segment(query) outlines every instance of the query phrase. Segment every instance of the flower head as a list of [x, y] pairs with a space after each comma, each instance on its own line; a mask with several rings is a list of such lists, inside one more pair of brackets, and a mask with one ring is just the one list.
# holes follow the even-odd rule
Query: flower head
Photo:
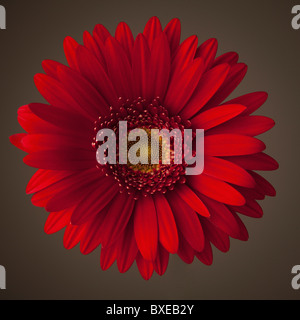
[[[65, 228], [63, 241], [66, 248], [71, 249], [79, 243], [82, 254], [88, 254], [101, 245], [100, 263], [103, 270], [107, 269], [116, 261], [120, 272], [126, 272], [135, 261], [142, 276], [148, 280], [155, 270], [159, 275], [165, 274], [170, 254], [177, 254], [185, 263], [191, 263], [195, 256], [206, 265], [212, 264], [212, 245], [224, 252], [229, 251], [229, 237], [245, 241], [249, 235], [239, 215], [259, 218], [264, 214], [257, 201], [269, 196], [275, 196], [275, 191], [271, 184], [255, 171], [277, 169], [278, 163], [264, 152], [265, 144], [255, 137], [272, 128], [274, 121], [264, 116], [251, 115], [268, 99], [265, 92], [255, 92], [224, 102], [240, 83], [246, 74], [247, 65], [238, 62], [238, 53], [229, 52], [217, 57], [217, 39], [210, 39], [198, 46], [198, 37], [192, 36], [180, 43], [181, 26], [179, 19], [172, 19], [163, 30], [158, 18], [154, 17], [147, 22], [144, 32], [134, 38], [130, 29], [126, 23], [120, 22], [113, 37], [103, 25], [96, 25], [92, 35], [85, 31], [82, 46], [68, 36], [63, 43], [69, 67], [51, 60], [42, 61], [45, 74], [37, 74], [34, 79], [37, 88], [49, 104], [32, 103], [20, 108], [18, 112], [18, 121], [26, 132], [9, 137], [13, 144], [29, 154], [23, 159], [26, 164], [38, 169], [28, 184], [26, 192], [32, 195], [32, 203], [47, 210], [49, 215], [45, 225], [45, 232], [50, 234]], [[182, 133], [186, 129], [204, 129], [204, 172], [199, 175], [189, 176], [185, 174], [186, 164], [162, 164], [139, 164], [121, 163], [101, 165], [95, 160], [98, 146], [97, 133], [101, 128], [108, 128], [117, 133], [119, 121], [127, 121], [129, 130], [143, 128], [148, 133], [152, 129], [179, 129]], [[125, 147], [117, 139], [117, 154]], [[161, 157], [163, 147], [161, 143], [158, 149]], [[150, 144], [144, 152], [151, 154]]]

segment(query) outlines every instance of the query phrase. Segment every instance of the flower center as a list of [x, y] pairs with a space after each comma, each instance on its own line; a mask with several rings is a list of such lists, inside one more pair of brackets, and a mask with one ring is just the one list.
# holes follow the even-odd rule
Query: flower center
[[[98, 168], [106, 171], [106, 174], [112, 175], [118, 181], [121, 192], [125, 190], [129, 194], [134, 194], [136, 200], [142, 195], [145, 196], [158, 192], [165, 193], [169, 190], [173, 190], [176, 183], [185, 183], [185, 166], [184, 161], [180, 164], [176, 164], [174, 160], [174, 140], [172, 136], [168, 145], [159, 135], [156, 140], [155, 134], [160, 130], [165, 129], [169, 130], [178, 129], [183, 133], [185, 128], [190, 126], [189, 121], [183, 123], [182, 119], [178, 116], [173, 117], [169, 116], [168, 111], [161, 104], [159, 98], [154, 99], [150, 103], [141, 98], [132, 101], [119, 98], [118, 105], [110, 108], [111, 112], [109, 116], [100, 117], [95, 123], [95, 136], [92, 144], [96, 151], [101, 143], [96, 141], [96, 136], [100, 129], [110, 129], [115, 132], [117, 139], [116, 147], [117, 163], [102, 165], [98, 164]], [[128, 136], [133, 129], [143, 129], [147, 135], [147, 144], [140, 143], [135, 156], [149, 160], [147, 164], [140, 163], [132, 164], [127, 157], [127, 164], [118, 163], [119, 155], [125, 148], [128, 155], [130, 150], [140, 140], [133, 141], [129, 141]], [[127, 121], [127, 127], [128, 133], [127, 138], [127, 146], [119, 142], [119, 121]], [[166, 147], [169, 151], [169, 164], [165, 164], [165, 154], [163, 151]], [[153, 151], [157, 153], [158, 163], [151, 163]]]

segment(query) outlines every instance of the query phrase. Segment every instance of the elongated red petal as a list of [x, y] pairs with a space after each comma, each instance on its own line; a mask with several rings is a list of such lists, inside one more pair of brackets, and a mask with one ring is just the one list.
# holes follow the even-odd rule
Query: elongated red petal
[[66, 68], [58, 67], [58, 76], [64, 87], [69, 93], [75, 99], [82, 109], [88, 116], [92, 116], [94, 120], [101, 115], [109, 115], [109, 107], [104, 99], [100, 94], [85, 78], [81, 76], [79, 72]]
[[218, 43], [216, 39], [214, 38], [210, 38], [212, 39], [209, 39], [199, 46], [196, 52], [195, 57], [196, 58], [200, 57], [203, 59], [204, 63], [204, 69], [207, 70], [211, 67], [215, 58], [217, 51], [218, 47]]
[[171, 209], [166, 199], [163, 195], [159, 194], [154, 194], [154, 201], [156, 209], [157, 215], [159, 240], [162, 245], [171, 253], [176, 253], [178, 249], [178, 234], [176, 225], [174, 217]]
[[139, 252], [138, 253], [136, 259], [136, 263], [140, 273], [145, 280], [149, 280], [152, 276], [154, 270], [154, 266], [152, 261], [145, 260]]
[[209, 135], [205, 137], [205, 154], [212, 156], [233, 156], [254, 154], [263, 151], [266, 147], [264, 143], [258, 139], [246, 136], [233, 134], [217, 134], [215, 135]]
[[251, 188], [255, 186], [255, 182], [251, 175], [244, 169], [229, 161], [220, 158], [207, 156], [204, 161], [205, 163], [205, 167], [204, 172], [205, 174], [215, 178], [221, 180], [234, 184]]
[[187, 241], [184, 236], [180, 233], [179, 234], [179, 245], [177, 254], [182, 260], [184, 262], [188, 264], [191, 264], [194, 260], [195, 251], [192, 247]]
[[177, 186], [176, 187], [175, 192], [196, 212], [200, 214], [201, 216], [208, 217], [210, 216], [210, 212], [200, 198], [186, 185], [179, 185]]
[[265, 195], [273, 197], [276, 196], [276, 191], [269, 181], [268, 181], [263, 177], [255, 172], [250, 171], [249, 173], [251, 174], [255, 181], [257, 185], [256, 187], [259, 191], [264, 193]]
[[209, 221], [202, 219], [201, 222], [203, 224], [203, 228], [205, 233], [205, 237], [218, 249], [223, 252], [228, 252], [228, 251], [230, 247], [230, 240], [227, 234], [222, 231], [219, 229], [214, 227]]
[[236, 88], [241, 82], [244, 78], [247, 72], [247, 65], [243, 63], [239, 63], [237, 64], [232, 66], [230, 70], [226, 79], [218, 91], [205, 107], [207, 109], [214, 106], [217, 106], [225, 100]]
[[39, 169], [32, 177], [29, 182], [26, 188], [26, 192], [27, 194], [31, 194], [41, 190], [52, 185], [53, 184], [65, 178], [69, 177], [76, 173], [69, 171], [61, 171], [47, 170]]
[[275, 159], [264, 153], [256, 153], [258, 154], [240, 156], [226, 157], [226, 160], [230, 161], [247, 170], [257, 170], [270, 171], [278, 169], [279, 166]]
[[45, 233], [50, 234], [56, 233], [65, 227], [69, 224], [72, 213], [72, 209], [68, 209], [58, 212], [50, 213], [45, 224], [44, 229]]
[[133, 97], [133, 91], [132, 76], [131, 67], [126, 54], [124, 50], [117, 40], [113, 38], [108, 38], [105, 44], [105, 58], [107, 63], [108, 69], [108, 73], [113, 83], [117, 93], [119, 97], [129, 98], [129, 99]]
[[78, 64], [80, 71], [85, 78], [90, 81], [93, 85], [105, 99], [110, 105], [114, 105], [118, 98], [118, 96], [114, 88], [112, 83], [103, 67], [89, 50], [81, 46], [79, 46], [76, 52], [77, 56]]
[[42, 66], [46, 74], [58, 80], [57, 69], [57, 68], [62, 66], [64, 65], [60, 63], [52, 60], [45, 60], [42, 62]]
[[241, 105], [237, 105], [232, 104], [234, 105], [230, 105], [215, 107], [201, 113], [192, 120], [192, 125], [196, 128], [207, 130], [208, 130], [225, 122], [235, 117], [243, 112], [243, 111], [247, 108]]
[[171, 81], [165, 99], [164, 104], [175, 114], [179, 113], [183, 108], [187, 102], [194, 92], [200, 79], [204, 69], [203, 61], [202, 58], [198, 58], [193, 61], [193, 63], [186, 68], [180, 73], [176, 74]]
[[84, 223], [101, 211], [114, 199], [119, 190], [119, 186], [112, 177], [103, 177], [94, 187], [94, 189], [83, 199], [79, 203], [73, 213], [71, 221], [73, 225], [79, 225]]
[[172, 72], [172, 76], [178, 74], [180, 74], [187, 66], [191, 64], [195, 56], [195, 55], [197, 48], [198, 40], [197, 36], [192, 36], [181, 42], [183, 43], [179, 46], [174, 55], [171, 72]]
[[223, 64], [216, 67], [206, 72], [200, 80], [191, 98], [188, 102], [184, 108], [180, 113], [181, 116], [188, 119], [196, 115], [204, 106], [218, 90], [225, 80], [230, 69], [227, 64]]
[[175, 18], [168, 23], [164, 30], [164, 32], [166, 35], [168, 39], [170, 47], [171, 55], [175, 52], [178, 47], [180, 42], [181, 32], [181, 24], [179, 19]]
[[67, 60], [70, 67], [76, 70], [78, 70], [78, 66], [76, 56], [76, 50], [79, 44], [72, 38], [68, 36], [68, 37], [65, 38], [64, 43], [64, 49]]
[[140, 252], [144, 258], [144, 259], [154, 261], [156, 257], [158, 240], [158, 233], [157, 218], [156, 209], [152, 197], [147, 197], [145, 198], [140, 198], [137, 202], [135, 206], [134, 217], [134, 231], [136, 242]]
[[147, 23], [146, 25], [143, 33], [148, 42], [149, 48], [151, 49], [155, 39], [161, 35], [162, 31], [161, 23], [157, 17], [152, 17]]
[[217, 134], [224, 133], [237, 134], [251, 136], [256, 136], [261, 134], [271, 129], [275, 124], [273, 120], [267, 117], [261, 116], [241, 116], [217, 127], [210, 131], [210, 134]]
[[146, 97], [150, 100], [154, 98], [159, 97], [163, 98], [165, 94], [168, 84], [169, 80], [170, 68], [171, 64], [170, 57], [170, 51], [168, 41], [165, 34], [161, 33], [153, 42], [151, 53], [149, 68], [148, 78], [146, 92]]
[[136, 242], [134, 234], [134, 226], [133, 219], [130, 220], [124, 232], [123, 238], [119, 243], [118, 251], [117, 256], [117, 262], [118, 268], [121, 273], [123, 273], [127, 272], [133, 263], [136, 257], [138, 252], [138, 248]]
[[[196, 176], [189, 176], [188, 179], [189, 184], [196, 190], [210, 198], [223, 203], [228, 204], [234, 205], [241, 206], [245, 204], [245, 200], [243, 196], [234, 188], [228, 184], [224, 182], [204, 174]], [[196, 251], [201, 251], [200, 249]]]
[[84, 225], [78, 226], [74, 226], [70, 223], [69, 223], [65, 231], [63, 241], [64, 247], [69, 250], [70, 250], [76, 246], [80, 241], [84, 231]]
[[230, 65], [231, 66], [235, 65], [238, 61], [239, 59], [239, 55], [235, 52], [228, 52], [224, 54], [215, 59], [215, 60], [212, 67], [214, 67], [221, 64], [226, 63]]
[[100, 265], [102, 269], [104, 271], [109, 269], [112, 265], [116, 259], [117, 255], [118, 244], [116, 243], [111, 246], [107, 248], [107, 247], [102, 246], [101, 250], [100, 259]]
[[165, 274], [168, 264], [169, 260], [169, 252], [165, 250], [163, 246], [159, 245], [157, 250], [157, 254], [156, 259], [153, 264], [154, 264], [154, 268], [157, 274], [159, 274], [161, 277], [164, 273]]
[[202, 199], [209, 210], [209, 211], [211, 215], [208, 219], [213, 225], [223, 231], [230, 236], [235, 237], [237, 237], [240, 233], [240, 229], [238, 224], [233, 216], [231, 212], [227, 207], [227, 206], [221, 203], [204, 196], [205, 195], [201, 195], [201, 199]]
[[185, 203], [181, 198], [172, 196], [171, 194], [167, 195], [167, 199], [172, 209], [177, 226], [180, 231], [185, 238], [192, 247], [194, 249], [197, 251], [202, 251], [204, 244], [204, 236], [202, 228], [198, 217], [194, 210]]
[[[104, 56], [102, 49], [101, 51], [95, 40], [89, 32], [85, 31], [83, 35], [83, 41], [85, 48], [87, 48], [92, 55], [96, 58], [98, 63], [102, 66], [104, 70], [107, 70], [107, 68]], [[78, 49], [83, 46], [78, 46], [76, 50], [76, 56], [79, 70], [81, 71], [80, 64], [80, 63], [78, 59]]]
[[134, 39], [130, 28], [129, 27], [125, 22], [120, 22], [122, 23], [119, 23], [116, 29], [115, 35], [115, 39], [119, 41], [120, 45], [121, 44], [127, 55], [129, 62], [131, 62], [131, 57], [134, 43]]
[[92, 168], [96, 166], [96, 161], [95, 152], [91, 151], [86, 151], [78, 149], [70, 149], [66, 150], [59, 150], [41, 151], [32, 153], [28, 155], [24, 158], [24, 163], [32, 167], [41, 169], [58, 170], [83, 170]]
[[225, 104], [241, 104], [247, 107], [247, 109], [241, 114], [245, 116], [248, 115], [252, 113], [261, 107], [266, 101], [269, 95], [265, 92], [253, 92], [255, 93], [250, 93], [226, 102]]
[[129, 220], [132, 214], [135, 203], [133, 197], [126, 194], [120, 194], [116, 200], [112, 204], [109, 209], [107, 216], [106, 216], [101, 229], [103, 242], [102, 243], [103, 247], [112, 246], [120, 236], [126, 227]]
[[213, 261], [213, 254], [212, 249], [210, 243], [206, 238], [205, 241], [205, 245], [204, 249], [200, 252], [196, 252], [195, 254], [198, 259], [203, 263], [206, 265], [211, 265]]
[[91, 220], [86, 224], [85, 230], [80, 243], [80, 250], [82, 254], [86, 255], [92, 252], [93, 251], [100, 245], [101, 241], [101, 227], [108, 210], [108, 206], [100, 212]]
[[147, 87], [147, 81], [149, 72], [150, 56], [150, 52], [147, 41], [143, 34], [139, 34], [136, 38], [134, 45], [132, 56], [132, 70], [133, 74], [134, 90], [135, 96], [140, 97], [145, 97], [147, 93], [148, 88]]

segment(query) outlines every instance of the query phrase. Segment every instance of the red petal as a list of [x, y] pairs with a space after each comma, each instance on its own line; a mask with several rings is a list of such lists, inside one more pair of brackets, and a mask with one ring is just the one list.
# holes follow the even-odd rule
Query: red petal
[[202, 228], [198, 217], [194, 210], [190, 207], [182, 200], [178, 197], [174, 196], [174, 194], [168, 194], [167, 199], [173, 212], [174, 216], [178, 229], [183, 235], [190, 245], [197, 251], [202, 251], [204, 244], [204, 236]]
[[165, 273], [168, 265], [169, 259], [169, 252], [167, 252], [160, 244], [158, 247], [156, 259], [154, 262], [154, 268], [157, 274], [158, 274], [161, 276]]
[[203, 60], [200, 58], [198, 58], [193, 61], [193, 63], [187, 67], [181, 72], [176, 74], [172, 79], [169, 86], [164, 103], [171, 110], [174, 115], [180, 112], [194, 92], [201, 77], [204, 70]]
[[80, 252], [86, 255], [92, 252], [93, 251], [100, 245], [101, 241], [101, 227], [103, 223], [105, 217], [108, 211], [108, 207], [107, 207], [97, 214], [97, 216], [88, 223], [87, 223], [84, 234], [83, 233], [82, 238], [80, 244]]
[[234, 99], [227, 102], [225, 104], [232, 104], [238, 103], [236, 104], [241, 104], [247, 107], [247, 109], [241, 114], [245, 116], [250, 114], [257, 110], [259, 108], [264, 104], [268, 97], [268, 94], [265, 92], [255, 92], [253, 93], [247, 94]]
[[240, 233], [240, 229], [238, 224], [232, 214], [230, 210], [223, 204], [202, 195], [201, 198], [204, 202], [207, 207], [208, 208], [211, 215], [208, 219], [213, 225], [227, 234], [232, 237], [237, 237]]
[[152, 17], [147, 23], [146, 25], [143, 33], [148, 42], [149, 48], [151, 49], [155, 39], [159, 36], [161, 35], [162, 31], [161, 23], [157, 17]]
[[20, 107], [18, 110], [18, 121], [24, 130], [30, 133], [37, 133], [62, 132], [62, 130], [41, 119], [38, 117], [30, 110], [28, 105], [27, 105]]
[[136, 259], [136, 263], [139, 270], [142, 276], [145, 280], [149, 280], [151, 277], [153, 273], [154, 269], [153, 262], [151, 261], [145, 260], [140, 253], [138, 253]]
[[181, 32], [181, 24], [179, 19], [175, 18], [168, 23], [164, 30], [164, 32], [166, 35], [168, 39], [171, 53], [172, 56], [178, 47], [180, 42]]
[[86, 151], [78, 149], [69, 149], [67, 150], [56, 150], [35, 152], [28, 155], [23, 159], [24, 163], [32, 167], [41, 169], [56, 170], [83, 170], [93, 168], [97, 163], [94, 151]]
[[178, 48], [174, 55], [174, 57], [171, 70], [172, 70], [172, 75], [179, 74], [189, 65], [191, 64], [195, 56], [195, 55], [197, 48], [198, 40], [197, 36], [192, 36], [183, 41], [182, 43]]
[[139, 34], [136, 39], [134, 45], [132, 56], [132, 67], [134, 86], [134, 92], [136, 97], [145, 97], [147, 93], [148, 88], [147, 87], [147, 82], [149, 69], [150, 57], [150, 51], [146, 40], [143, 34]]
[[24, 139], [27, 135], [26, 133], [22, 133], [20, 134], [16, 134], [9, 137], [11, 143], [18, 148], [23, 151], [28, 152], [28, 148], [23, 142], [23, 137]]
[[247, 155], [257, 153], [263, 151], [266, 147], [264, 143], [258, 139], [246, 136], [233, 134], [219, 134], [215, 135], [210, 135], [205, 137], [205, 154], [212, 156], [230, 156]]
[[127, 272], [132, 265], [137, 255], [138, 251], [138, 250], [134, 234], [133, 222], [133, 218], [128, 224], [124, 232], [123, 238], [119, 243], [119, 245], [117, 257], [117, 262], [118, 268], [121, 273], [123, 273]]
[[197, 195], [186, 185], [177, 185], [175, 191], [191, 208], [202, 216], [207, 217], [211, 216], [210, 215], [209, 211], [205, 205]]
[[129, 61], [131, 62], [131, 56], [133, 48], [134, 42], [134, 38], [132, 34], [131, 30], [128, 25], [124, 22], [120, 22], [122, 23], [119, 23], [116, 29], [115, 35], [115, 39], [118, 40], [124, 49], [127, 55]]
[[76, 56], [76, 50], [79, 45], [74, 39], [68, 36], [68, 37], [65, 38], [64, 43], [64, 47], [65, 55], [67, 59], [68, 63], [70, 67], [76, 70], [78, 70], [78, 66]]
[[98, 177], [93, 176], [87, 175], [82, 175], [82, 179], [78, 180], [77, 183], [62, 190], [55, 195], [53, 197], [47, 204], [46, 209], [48, 212], [53, 211], [53, 212], [62, 210], [70, 207], [80, 202], [82, 198], [86, 196], [91, 192], [92, 192], [97, 185]]
[[66, 131], [70, 131], [73, 137], [77, 131], [77, 135], [80, 134], [81, 136], [88, 137], [93, 133], [93, 125], [91, 121], [74, 112], [56, 108], [52, 106], [44, 104], [36, 103], [32, 103], [28, 105], [28, 106], [31, 111], [38, 117], [44, 121], [45, 121], [56, 127], [60, 128]]
[[154, 98], [159, 97], [163, 98], [165, 94], [168, 84], [169, 80], [170, 68], [171, 61], [170, 60], [170, 51], [168, 41], [164, 33], [160, 33], [162, 34], [156, 38], [153, 42], [150, 59], [148, 79], [147, 83], [146, 97], [150, 100]]
[[255, 182], [251, 175], [247, 171], [231, 162], [225, 160], [220, 158], [206, 156], [204, 161], [205, 165], [204, 174], [208, 175], [217, 179], [225, 181], [234, 184], [251, 188], [255, 186]]
[[63, 85], [70, 94], [75, 99], [85, 113], [90, 117], [97, 119], [101, 115], [109, 115], [109, 108], [106, 101], [104, 99], [99, 93], [85, 78], [80, 75], [80, 73], [66, 67], [64, 68], [58, 66], [58, 76]]
[[142, 197], [136, 202], [134, 214], [134, 230], [136, 242], [140, 252], [144, 258], [144, 259], [154, 261], [156, 257], [158, 240], [158, 233], [157, 218], [156, 209], [152, 197]]
[[259, 204], [254, 200], [250, 199], [247, 199], [246, 204], [243, 206], [237, 207], [231, 206], [232, 209], [244, 215], [254, 218], [261, 218], [263, 215], [263, 211]]
[[108, 30], [101, 24], [97, 24], [94, 28], [93, 33], [94, 38], [95, 36], [95, 40], [100, 40], [104, 44], [108, 37], [112, 37], [111, 36]]
[[273, 120], [267, 117], [261, 116], [241, 116], [217, 127], [212, 129], [209, 134], [227, 133], [244, 135], [251, 136], [256, 136], [261, 134], [271, 129], [275, 124]]
[[258, 154], [240, 156], [230, 157], [226, 157], [226, 160], [230, 161], [247, 170], [257, 170], [268, 171], [277, 170], [279, 166], [277, 162], [273, 158], [268, 155], [264, 153], [256, 153]]
[[218, 249], [223, 252], [228, 252], [228, 251], [230, 247], [230, 240], [227, 234], [215, 227], [208, 221], [203, 219], [201, 219], [201, 223], [203, 224], [203, 228], [205, 233], [205, 237]]
[[230, 68], [227, 64], [223, 64], [216, 67], [206, 72], [200, 80], [191, 98], [188, 102], [184, 108], [180, 113], [181, 116], [188, 119], [197, 114], [211, 98], [217, 91], [225, 80], [228, 74]]
[[35, 84], [41, 95], [52, 105], [68, 111], [76, 111], [81, 114], [89, 118], [93, 121], [95, 119], [83, 112], [79, 105], [74, 99], [67, 91], [60, 82], [49, 76], [44, 74], [37, 74], [34, 78]]
[[236, 239], [243, 241], [248, 241], [249, 237], [248, 231], [247, 230], [244, 224], [240, 218], [235, 212], [231, 210], [233, 215], [236, 220], [239, 226], [240, 232], [240, 233]]
[[206, 265], [211, 265], [213, 261], [213, 254], [212, 249], [210, 243], [206, 238], [205, 240], [205, 246], [203, 250], [203, 251], [195, 253], [196, 257], [203, 263]]
[[214, 67], [221, 64], [226, 63], [230, 65], [231, 66], [236, 65], [239, 59], [239, 55], [235, 52], [228, 52], [220, 56], [214, 61], [213, 66]]
[[71, 221], [73, 225], [79, 225], [84, 223], [95, 216], [107, 206], [115, 197], [119, 190], [119, 186], [112, 177], [103, 177], [90, 193], [83, 199], [79, 203], [74, 211]]
[[210, 38], [212, 39], [209, 39], [199, 46], [196, 52], [195, 57], [196, 58], [200, 57], [203, 59], [204, 63], [204, 69], [207, 70], [211, 67], [216, 55], [218, 47], [218, 43], [216, 39], [214, 38]]
[[89, 52], [85, 47], [79, 46], [76, 53], [77, 53], [78, 64], [80, 71], [85, 78], [90, 81], [90, 82], [99, 92], [106, 100], [110, 105], [114, 105], [118, 97], [116, 92], [105, 70], [92, 53]]
[[[96, 42], [93, 38], [89, 32], [85, 31], [83, 35], [83, 39], [84, 45], [91, 53], [95, 57], [97, 61], [102, 67], [102, 68], [106, 70], [106, 64], [105, 59], [103, 53], [100, 49]], [[78, 64], [79, 69], [81, 72], [78, 57], [78, 48], [82, 46], [78, 46], [76, 52], [76, 56]]]
[[192, 125], [196, 128], [200, 128], [206, 130], [208, 130], [225, 122], [235, 117], [243, 112], [243, 111], [247, 108], [241, 105], [236, 105], [232, 104], [234, 105], [230, 105], [215, 107], [201, 113], [192, 120]]
[[57, 68], [62, 66], [64, 65], [60, 63], [52, 60], [45, 60], [42, 62], [42, 66], [46, 74], [58, 80], [57, 72]]
[[113, 245], [120, 236], [126, 227], [131, 216], [134, 207], [135, 201], [132, 196], [128, 196], [127, 194], [120, 194], [110, 207], [107, 216], [106, 216], [101, 229], [103, 242], [102, 243], [103, 247], [107, 247]]
[[69, 250], [75, 247], [79, 242], [80, 241], [84, 231], [84, 225], [80, 226], [74, 226], [70, 223], [67, 227], [64, 234], [63, 243], [65, 248]]
[[128, 60], [127, 56], [124, 50], [120, 44], [113, 38], [108, 38], [105, 44], [105, 56], [108, 68], [108, 73], [116, 90], [119, 97], [127, 98], [129, 99], [133, 97], [132, 74], [131, 67]]
[[75, 138], [70, 135], [48, 134], [28, 134], [22, 141], [23, 145], [27, 148], [28, 152], [35, 152], [45, 150], [64, 150], [70, 148], [76, 148], [84, 150], [92, 150], [92, 147], [88, 140], [84, 137], [79, 137]]
[[164, 196], [160, 194], [156, 194], [154, 197], [154, 201], [157, 213], [159, 241], [170, 253], [176, 253], [178, 249], [178, 236], [177, 229], [174, 217], [171, 209], [168, 202]]
[[50, 213], [45, 224], [44, 229], [45, 233], [50, 234], [56, 233], [65, 227], [69, 224], [73, 209], [69, 209], [58, 212]]
[[116, 259], [117, 255], [118, 243], [115, 243], [115, 244], [107, 248], [103, 246], [102, 246], [101, 250], [100, 261], [100, 265], [102, 269], [104, 271], [110, 268]]
[[[197, 176], [189, 176], [188, 179], [189, 184], [196, 190], [210, 198], [215, 200], [226, 204], [230, 204], [240, 206], [245, 204], [245, 199], [238, 191], [228, 184], [224, 182], [206, 175], [202, 174]], [[196, 251], [201, 251], [200, 249]]]
[[74, 174], [74, 172], [66, 171], [59, 171], [47, 170], [39, 169], [32, 177], [29, 182], [26, 189], [26, 193], [29, 194], [34, 193], [52, 185], [53, 184], [65, 178], [69, 177]]
[[236, 88], [241, 82], [245, 76], [247, 72], [247, 65], [243, 63], [239, 63], [233, 66], [232, 66], [226, 79], [218, 91], [205, 107], [207, 109], [214, 106], [217, 106], [225, 100]]
[[183, 235], [182, 236], [179, 232], [179, 245], [177, 254], [185, 263], [190, 264], [194, 261], [194, 257], [195, 251], [186, 240]]
[[250, 172], [250, 173], [253, 177], [257, 185], [256, 188], [261, 192], [268, 196], [274, 197], [275, 195], [276, 197], [276, 191], [274, 187], [264, 178], [260, 175], [254, 172]]

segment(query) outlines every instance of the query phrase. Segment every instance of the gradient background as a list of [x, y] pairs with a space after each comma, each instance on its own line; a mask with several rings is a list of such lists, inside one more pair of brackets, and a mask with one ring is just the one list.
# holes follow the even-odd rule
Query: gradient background
[[[300, 1], [246, 0], [170, 0], [133, 1], [117, 0], [35, 0], [4, 0], [0, 3], [7, 9], [7, 30], [0, 30], [1, 148], [0, 264], [5, 266], [7, 273], [7, 290], [0, 290], [0, 299], [300, 299], [300, 292], [291, 288], [291, 268], [300, 263], [299, 158], [299, 138], [300, 96], [299, 83], [300, 61], [300, 30], [296, 31], [291, 28], [291, 8]], [[200, 43], [213, 36], [219, 40], [219, 54], [229, 51], [238, 51], [241, 61], [249, 65], [248, 74], [233, 96], [263, 90], [269, 93], [269, 100], [258, 113], [272, 117], [277, 123], [274, 129], [261, 137], [267, 145], [267, 152], [279, 161], [280, 170], [264, 174], [276, 187], [278, 194], [276, 198], [267, 198], [262, 204], [265, 214], [262, 219], [243, 218], [250, 235], [248, 243], [231, 239], [231, 249], [226, 255], [214, 249], [214, 264], [210, 267], [205, 266], [196, 259], [192, 265], [185, 264], [176, 256], [172, 256], [166, 273], [162, 278], [155, 274], [148, 283], [142, 279], [135, 264], [126, 274], [119, 274], [116, 265], [104, 273], [100, 268], [99, 249], [88, 256], [83, 256], [77, 247], [69, 252], [62, 245], [63, 231], [48, 237], [43, 230], [47, 215], [44, 209], [34, 207], [25, 193], [25, 187], [35, 170], [24, 165], [22, 159], [25, 154], [9, 144], [8, 135], [23, 131], [17, 123], [17, 107], [28, 103], [44, 101], [33, 84], [34, 73], [42, 72], [41, 61], [46, 58], [65, 62], [62, 44], [65, 37], [69, 35], [81, 42], [83, 30], [92, 31], [95, 24], [102, 23], [113, 33], [119, 21], [126, 21], [136, 35], [142, 31], [147, 20], [154, 15], [158, 16], [164, 27], [172, 17], [179, 17], [182, 23], [182, 39], [193, 34], [198, 35]]]

